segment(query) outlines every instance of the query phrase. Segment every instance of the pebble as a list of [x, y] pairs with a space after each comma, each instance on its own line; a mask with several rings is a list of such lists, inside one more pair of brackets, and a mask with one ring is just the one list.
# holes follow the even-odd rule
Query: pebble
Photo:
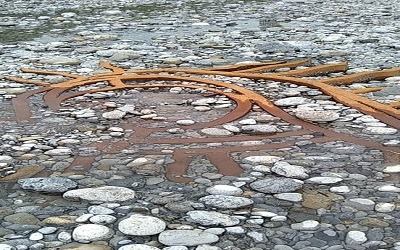
[[218, 241], [219, 237], [216, 235], [199, 230], [168, 230], [161, 232], [158, 238], [159, 242], [165, 245], [170, 246], [195, 246], [205, 244], [210, 244]]
[[320, 184], [335, 184], [340, 182], [344, 180], [342, 178], [334, 177], [313, 177], [306, 180], [309, 182]]
[[51, 177], [47, 178], [36, 178], [22, 179], [18, 180], [18, 182], [19, 186], [23, 189], [35, 191], [39, 192], [58, 193], [63, 193], [71, 189], [73, 189], [77, 188], [78, 184], [75, 182], [67, 178], [59, 177]]
[[73, 230], [72, 236], [75, 241], [82, 242], [86, 243], [87, 242], [97, 241], [110, 239], [114, 234], [113, 230], [107, 227], [102, 225], [90, 224], [84, 224], [86, 225], [81, 225], [77, 227]]
[[200, 131], [200, 132], [205, 135], [210, 136], [228, 136], [232, 135], [232, 132], [228, 130], [224, 129], [214, 128], [205, 128]]
[[270, 165], [276, 162], [281, 160], [282, 158], [275, 156], [250, 156], [245, 158], [242, 160], [244, 164], [245, 163], [253, 165]]
[[135, 192], [132, 190], [124, 187], [108, 186], [96, 188], [89, 188], [66, 191], [62, 196], [66, 199], [75, 200], [79, 200], [79, 199], [88, 201], [93, 202], [118, 202], [132, 200], [135, 198]]
[[206, 189], [206, 193], [207, 192], [212, 195], [224, 195], [233, 196], [242, 194], [244, 192], [239, 188], [234, 186], [226, 185], [216, 185]]
[[250, 185], [251, 188], [262, 193], [273, 194], [292, 192], [302, 188], [303, 186], [303, 182], [299, 180], [288, 178], [279, 177], [277, 178], [268, 178], [261, 180], [253, 182]]
[[319, 229], [321, 225], [320, 224], [318, 221], [311, 220], [307, 220], [300, 223], [296, 223], [291, 225], [291, 228], [295, 230], [306, 231], [310, 230], [311, 231]]
[[207, 205], [210, 206], [217, 208], [226, 209], [234, 209], [248, 206], [254, 203], [254, 201], [250, 199], [242, 197], [238, 197], [222, 195], [210, 195], [203, 197], [198, 201], [202, 202]]
[[347, 244], [354, 245], [359, 245], [364, 243], [368, 240], [364, 232], [358, 231], [349, 231], [346, 235], [346, 236], [345, 240]]
[[305, 110], [296, 110], [295, 115], [299, 118], [305, 120], [316, 122], [331, 122], [336, 120], [339, 119], [340, 115], [337, 112], [333, 111], [323, 111]]
[[139, 215], [133, 215], [128, 218], [122, 220], [118, 225], [118, 229], [123, 233], [129, 235], [141, 236], [148, 235], [155, 235], [160, 233], [165, 230], [166, 226], [165, 222], [155, 217]]
[[213, 225], [213, 226], [220, 225], [227, 227], [236, 225], [240, 223], [240, 220], [234, 217], [224, 214], [218, 212], [210, 211], [191, 211], [187, 213], [192, 220], [204, 226], [208, 226]]
[[155, 247], [142, 244], [129, 244], [131, 245], [126, 245], [119, 248], [119, 250], [159, 250], [160, 248]]
[[291, 178], [305, 179], [309, 177], [308, 172], [308, 170], [301, 166], [292, 165], [286, 162], [280, 161], [275, 163], [273, 167], [272, 166], [271, 171], [279, 175]]

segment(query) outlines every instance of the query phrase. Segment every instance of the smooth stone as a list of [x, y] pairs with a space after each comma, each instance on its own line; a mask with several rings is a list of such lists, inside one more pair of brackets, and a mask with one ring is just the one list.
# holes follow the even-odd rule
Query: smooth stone
[[43, 178], [34, 178], [22, 179], [18, 180], [18, 183], [21, 188], [27, 190], [31, 190], [39, 192], [58, 193], [63, 193], [71, 189], [75, 189], [78, 185], [77, 183], [67, 178], [59, 177], [45, 177]]
[[299, 202], [303, 200], [303, 198], [302, 194], [298, 193], [283, 193], [279, 194], [275, 194], [274, 197], [278, 199], [294, 202]]
[[400, 173], [400, 165], [395, 165], [393, 166], [387, 166], [383, 171], [383, 172], [388, 173]]
[[33, 233], [29, 236], [29, 240], [36, 241], [41, 240], [45, 237], [44, 236], [42, 233], [36, 232], [34, 233]]
[[348, 204], [353, 207], [357, 209], [357, 210], [368, 211], [373, 210], [375, 206], [375, 202], [369, 199], [359, 198], [352, 198], [354, 199], [349, 199]]
[[337, 120], [340, 117], [338, 113], [333, 111], [321, 111], [307, 110], [303, 110], [299, 109], [295, 111], [296, 118], [297, 117], [304, 120], [305, 120], [317, 122], [329, 122]]
[[368, 127], [361, 131], [364, 133], [374, 135], [390, 135], [395, 134], [397, 133], [397, 129], [384, 127]]
[[114, 234], [114, 231], [106, 226], [93, 224], [84, 224], [86, 225], [81, 225], [77, 227], [73, 230], [72, 236], [74, 240], [79, 242], [90, 241], [96, 241], [107, 240], [111, 238]]
[[116, 221], [118, 219], [115, 217], [110, 215], [106, 215], [102, 214], [103, 215], [95, 215], [89, 218], [89, 220], [91, 223], [98, 224], [102, 224], [102, 225], [106, 224], [110, 224]]
[[350, 245], [359, 245], [364, 243], [368, 240], [364, 232], [358, 231], [350, 231], [346, 234], [345, 241], [346, 243]]
[[270, 165], [279, 161], [283, 158], [275, 156], [274, 156], [250, 156], [245, 158], [241, 161], [244, 163], [254, 165]]
[[309, 103], [312, 101], [306, 98], [300, 97], [289, 97], [287, 98], [283, 98], [278, 100], [274, 102], [275, 105], [280, 106], [295, 106]]
[[239, 188], [234, 186], [226, 185], [216, 185], [206, 189], [206, 193], [207, 192], [212, 195], [226, 195], [233, 196], [242, 194], [244, 192]]
[[200, 224], [204, 226], [215, 225], [229, 226], [233, 226], [238, 224], [241, 222], [238, 218], [217, 212], [211, 211], [191, 211], [187, 213], [191, 219]]
[[187, 126], [195, 124], [195, 121], [191, 120], [178, 120], [175, 122], [179, 125]]
[[306, 231], [311, 231], [316, 230], [320, 228], [320, 223], [317, 221], [312, 220], [308, 220], [300, 223], [296, 223], [291, 225], [291, 228], [295, 230]]
[[400, 192], [400, 188], [396, 187], [392, 185], [387, 185], [383, 186], [378, 187], [378, 189], [376, 190], [383, 192], [393, 192], [398, 193]]
[[113, 120], [122, 119], [126, 114], [126, 112], [119, 110], [114, 110], [112, 111], [103, 113], [102, 116], [104, 118], [109, 120]]
[[35, 225], [39, 223], [41, 221], [33, 215], [26, 213], [16, 213], [4, 217], [3, 220], [7, 222], [10, 222], [14, 224], [29, 225]]
[[331, 192], [338, 193], [348, 193], [352, 190], [347, 186], [339, 186], [335, 187], [331, 187], [330, 190]]
[[90, 214], [97, 215], [107, 215], [115, 213], [112, 209], [102, 206], [99, 206], [95, 205], [96, 206], [92, 206], [88, 207], [88, 211]]
[[372, 228], [387, 228], [391, 225], [389, 223], [381, 220], [379, 220], [375, 218], [367, 218], [365, 219], [360, 221], [359, 223], [360, 225]]
[[167, 230], [160, 233], [158, 238], [159, 242], [165, 245], [170, 246], [195, 246], [205, 244], [209, 244], [219, 241], [219, 236], [199, 230]]
[[233, 133], [228, 130], [224, 129], [214, 128], [205, 128], [201, 130], [201, 133], [205, 135], [212, 136], [229, 136], [233, 134]]
[[118, 229], [123, 233], [129, 235], [141, 236], [158, 234], [165, 230], [166, 226], [166, 223], [160, 219], [159, 219], [155, 217], [140, 215], [133, 215], [128, 218], [121, 221], [118, 225]]
[[44, 154], [52, 156], [57, 156], [70, 155], [72, 154], [72, 150], [68, 148], [57, 148], [55, 149], [49, 150], [45, 152], [44, 153]]
[[221, 195], [211, 195], [200, 198], [200, 202], [202, 202], [206, 204], [207, 205], [218, 208], [227, 209], [232, 209], [244, 207], [248, 206], [254, 203], [254, 201], [250, 199], [242, 197], [238, 197]]
[[279, 175], [280, 175], [291, 178], [295, 178], [304, 179], [309, 177], [308, 172], [308, 170], [301, 166], [292, 165], [286, 162], [280, 161], [278, 163], [277, 161], [271, 169], [271, 171]]
[[266, 134], [279, 132], [278, 128], [276, 126], [272, 125], [244, 125], [246, 126], [242, 126], [241, 129], [243, 133], [258, 134]]
[[262, 180], [256, 181], [250, 184], [250, 187], [255, 190], [264, 193], [270, 194], [274, 194], [292, 192], [302, 188], [303, 184], [303, 181], [287, 178], [282, 177], [278, 177], [276, 178], [267, 178]]
[[310, 182], [320, 184], [335, 184], [340, 182], [344, 180], [342, 178], [334, 177], [313, 177], [306, 180], [308, 181], [306, 182]]
[[16, 249], [12, 246], [5, 244], [1, 244], [0, 242], [0, 249], [3, 250], [13, 250]]
[[89, 188], [74, 190], [70, 190], [63, 194], [63, 198], [73, 200], [84, 200], [92, 202], [121, 202], [126, 201], [133, 200], [135, 196], [135, 192], [132, 190], [124, 187], [110, 186], [106, 186], [102, 187], [94, 188]]
[[80, 60], [68, 57], [58, 56], [54, 56], [50, 58], [42, 58], [38, 61], [43, 64], [61, 65], [77, 65], [81, 63], [81, 61]]
[[375, 210], [379, 212], [383, 212], [383, 213], [387, 212], [391, 212], [395, 210], [396, 206], [395, 204], [391, 203], [377, 203], [375, 206]]
[[160, 248], [155, 247], [142, 244], [129, 244], [131, 245], [126, 245], [119, 248], [117, 249], [120, 250], [160, 250]]

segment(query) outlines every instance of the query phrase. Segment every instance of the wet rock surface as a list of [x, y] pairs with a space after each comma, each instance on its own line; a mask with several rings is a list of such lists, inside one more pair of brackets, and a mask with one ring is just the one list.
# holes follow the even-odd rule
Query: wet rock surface
[[[245, 115], [226, 124], [201, 126], [232, 113], [239, 105], [228, 94], [245, 101], [234, 89], [215, 87], [219, 93], [187, 86], [197, 83], [186, 81], [177, 87], [177, 81], [157, 80], [129, 81], [130, 85], [139, 84], [140, 88], [108, 89], [105, 80], [69, 89], [59, 107], [49, 107], [43, 102], [50, 97], [39, 93], [29, 98], [30, 121], [16, 122], [12, 103], [22, 105], [17, 96], [38, 89], [40, 85], [23, 84], [5, 79], [3, 75], [19, 77], [53, 85], [81, 76], [90, 77], [112, 71], [99, 66], [101, 61], [108, 61], [122, 69], [179, 68], [208, 68], [246, 62], [286, 61], [309, 57], [315, 65], [349, 60], [348, 72], [329, 73], [328, 77], [340, 77], [347, 74], [399, 66], [399, 11], [393, 1], [207, 1], [78, 1], [65, 1], [5, 1], [0, 9], [0, 249], [67, 249], [126, 250], [141, 249], [190, 250], [329, 249], [400, 249], [399, 155], [339, 138], [323, 141], [323, 133], [309, 130], [301, 134], [304, 127], [292, 124], [253, 105]], [[222, 76], [202, 76], [178, 73], [183, 76], [220, 81], [244, 87], [263, 96], [288, 114], [308, 123], [351, 136], [395, 148], [400, 146], [399, 131], [382, 121], [339, 102], [320, 90], [291, 83]], [[362, 95], [383, 103], [399, 101], [399, 76], [339, 86], [350, 91], [367, 87], [386, 88]], [[22, 73], [20, 68], [72, 73], [65, 75]], [[187, 171], [166, 176], [173, 166], [186, 164]], [[172, 84], [169, 88], [145, 87], [145, 84]], [[237, 169], [234, 175], [225, 174], [226, 169]], [[290, 68], [281, 68], [273, 73], [286, 73]], [[90, 91], [83, 96], [75, 95], [81, 91]], [[139, 137], [149, 132], [147, 141]], [[183, 184], [173, 178], [189, 181]], [[221, 153], [220, 148], [233, 150]], [[308, 69], [301, 65], [295, 70]]]

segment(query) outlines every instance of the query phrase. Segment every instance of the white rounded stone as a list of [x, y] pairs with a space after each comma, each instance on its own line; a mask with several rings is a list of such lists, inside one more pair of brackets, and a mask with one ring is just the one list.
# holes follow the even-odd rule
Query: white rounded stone
[[205, 128], [201, 130], [201, 133], [205, 135], [212, 136], [228, 136], [233, 134], [233, 133], [225, 129], [215, 128]]
[[209, 194], [216, 195], [229, 195], [233, 196], [242, 194], [244, 192], [239, 188], [234, 186], [226, 185], [216, 185], [206, 189], [206, 190]]
[[111, 238], [114, 234], [113, 230], [107, 227], [102, 225], [90, 224], [84, 224], [86, 225], [81, 225], [74, 229], [72, 235], [72, 236], [74, 240], [79, 242], [96, 241], [106, 240]]
[[309, 231], [318, 230], [316, 229], [320, 228], [320, 223], [317, 221], [311, 220], [307, 220], [300, 223], [296, 223], [291, 225], [291, 228], [297, 230], [306, 231], [311, 230]]
[[160, 219], [154, 217], [141, 215], [133, 215], [128, 218], [121, 221], [118, 225], [118, 229], [123, 233], [129, 235], [141, 236], [158, 234], [165, 230], [166, 227], [166, 223]]
[[195, 246], [205, 244], [209, 244], [219, 241], [219, 236], [199, 230], [166, 230], [160, 234], [158, 239], [160, 243], [169, 246]]
[[309, 182], [320, 184], [333, 184], [338, 183], [344, 180], [342, 178], [334, 177], [313, 177], [306, 180]]
[[126, 245], [119, 248], [117, 249], [120, 250], [160, 250], [160, 248], [155, 247], [142, 244], [129, 244], [131, 245]]
[[299, 202], [303, 200], [302, 194], [298, 193], [282, 193], [280, 194], [275, 194], [274, 197], [278, 199], [294, 202]]
[[333, 111], [325, 111], [305, 110], [296, 110], [295, 113], [296, 117], [305, 120], [317, 122], [329, 122], [337, 120], [340, 117], [338, 113]]
[[375, 210], [379, 212], [383, 212], [383, 213], [387, 212], [391, 212], [395, 210], [396, 206], [395, 204], [391, 203], [377, 203], [375, 206]]
[[63, 198], [73, 200], [80, 200], [78, 199], [86, 200], [92, 202], [119, 202], [131, 200], [135, 198], [135, 192], [132, 190], [124, 187], [108, 186], [93, 188], [87, 188], [67, 191], [67, 192], [63, 194]]
[[195, 121], [191, 120], [178, 120], [175, 122], [179, 125], [187, 126], [195, 124]]
[[358, 231], [349, 231], [346, 236], [345, 241], [347, 244], [354, 245], [359, 245], [364, 243], [368, 240], [364, 232]]
[[365, 128], [362, 132], [367, 134], [378, 135], [390, 135], [395, 134], [397, 133], [397, 129], [384, 127], [367, 127], [369, 128]]
[[399, 165], [389, 166], [384, 169], [383, 172], [388, 173], [400, 173], [400, 163]]
[[269, 165], [274, 163], [282, 159], [281, 157], [273, 156], [250, 156], [245, 158], [242, 160], [244, 164], [245, 163], [253, 165]]
[[215, 225], [229, 226], [233, 226], [239, 224], [240, 220], [234, 217], [228, 215], [213, 211], [191, 211], [187, 213], [191, 219], [200, 224], [204, 226]]
[[104, 118], [110, 120], [115, 120], [123, 118], [126, 114], [126, 112], [119, 110], [114, 110], [112, 111], [103, 113], [102, 116]]

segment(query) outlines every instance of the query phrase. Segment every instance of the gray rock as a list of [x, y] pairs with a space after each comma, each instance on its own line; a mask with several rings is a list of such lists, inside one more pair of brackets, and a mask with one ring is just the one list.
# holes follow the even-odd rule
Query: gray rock
[[364, 232], [358, 231], [349, 231], [346, 235], [345, 241], [347, 244], [354, 245], [352, 244], [359, 245], [364, 243], [368, 240]]
[[277, 161], [271, 169], [271, 171], [279, 175], [280, 175], [291, 178], [295, 178], [304, 179], [309, 177], [308, 172], [308, 170], [301, 166], [293, 165], [290, 164], [286, 162], [280, 161], [278, 163]]
[[282, 193], [292, 192], [302, 188], [303, 185], [303, 181], [287, 178], [279, 177], [277, 178], [267, 178], [262, 180], [256, 181], [250, 184], [250, 187], [255, 190], [261, 192], [269, 194], [273, 194]]
[[375, 135], [389, 135], [396, 134], [398, 130], [394, 128], [380, 127], [369, 127], [362, 130], [363, 133]]
[[75, 241], [82, 242], [89, 242], [94, 241], [107, 240], [111, 238], [114, 234], [113, 230], [107, 227], [102, 225], [90, 224], [84, 224], [86, 225], [81, 225], [77, 227], [73, 230], [72, 236]]
[[135, 196], [135, 192], [132, 190], [124, 187], [108, 186], [96, 188], [88, 188], [68, 191], [62, 195], [65, 199], [76, 200], [80, 199], [85, 200], [92, 202], [120, 202], [124, 201], [133, 200]]
[[283, 98], [278, 100], [273, 103], [278, 106], [295, 106], [309, 103], [312, 101], [308, 99], [303, 97], [289, 97], [287, 98]]
[[112, 111], [103, 113], [102, 116], [104, 118], [110, 120], [115, 120], [122, 119], [126, 114], [126, 112], [119, 110], [114, 110]]
[[205, 128], [201, 130], [201, 133], [205, 135], [212, 136], [229, 136], [233, 134], [233, 133], [228, 130], [224, 129], [214, 128]]
[[121, 221], [118, 225], [118, 229], [123, 233], [129, 235], [141, 236], [148, 235], [153, 235], [158, 234], [165, 230], [166, 226], [166, 223], [160, 219], [159, 219], [155, 217], [139, 215], [133, 215], [128, 218]]
[[142, 244], [129, 244], [131, 245], [126, 245], [119, 248], [117, 249], [120, 250], [159, 250], [160, 248], [155, 247]]
[[308, 220], [300, 223], [296, 223], [291, 225], [291, 228], [295, 230], [306, 231], [313, 231], [318, 229], [319, 227], [320, 229], [320, 223], [317, 221], [312, 220]]
[[246, 126], [242, 126], [241, 129], [243, 133], [256, 134], [266, 134], [279, 132], [278, 128], [276, 126], [272, 125], [244, 125]]
[[45, 64], [64, 65], [77, 65], [81, 63], [82, 62], [78, 59], [76, 59], [68, 57], [58, 56], [53, 56], [55, 57], [47, 58], [41, 58], [39, 61], [40, 63]]
[[335, 184], [340, 182], [344, 180], [342, 178], [334, 177], [313, 177], [306, 180], [308, 181], [306, 182], [310, 182], [320, 184]]
[[158, 238], [159, 242], [165, 245], [170, 246], [195, 246], [205, 244], [209, 244], [219, 241], [219, 236], [199, 230], [166, 230], [160, 234]]
[[282, 159], [281, 157], [273, 156], [250, 156], [245, 158], [241, 161], [244, 163], [254, 165], [252, 166], [259, 165], [270, 165]]
[[59, 177], [49, 177], [45, 178], [36, 178], [22, 179], [18, 180], [18, 184], [22, 189], [31, 190], [39, 192], [58, 193], [63, 193], [71, 189], [75, 189], [78, 186], [77, 183], [67, 178]]
[[234, 217], [224, 214], [218, 212], [210, 211], [191, 211], [187, 213], [191, 219], [200, 224], [204, 226], [215, 225], [229, 226], [233, 226], [239, 224], [240, 220]]
[[218, 208], [227, 209], [232, 209], [244, 207], [248, 206], [254, 203], [251, 199], [246, 198], [242, 197], [238, 197], [219, 195], [210, 195], [201, 198], [200, 201], [206, 204], [207, 205]]
[[227, 195], [231, 196], [238, 195], [242, 194], [244, 192], [239, 188], [234, 186], [226, 185], [216, 185], [206, 189], [207, 192], [212, 195]]
[[337, 120], [340, 117], [338, 113], [334, 111], [323, 111], [305, 110], [300, 109], [295, 111], [295, 115], [299, 118], [305, 120], [317, 122], [329, 122]]

